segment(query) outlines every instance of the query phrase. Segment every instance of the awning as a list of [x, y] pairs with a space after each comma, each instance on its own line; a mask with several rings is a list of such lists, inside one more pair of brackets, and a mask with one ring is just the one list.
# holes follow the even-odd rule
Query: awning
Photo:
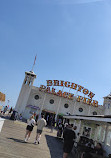
[[106, 118], [98, 117], [94, 116], [96, 117], [92, 116], [93, 117], [89, 116], [83, 116], [69, 115], [65, 115], [62, 117], [69, 119], [83, 120], [95, 121], [104, 122], [111, 123], [111, 118]]
[[64, 114], [62, 113], [57, 114], [60, 116], [64, 116]]
[[30, 105], [25, 106], [31, 108], [38, 110], [40, 110], [40, 108], [36, 106]]
[[45, 109], [41, 110], [49, 113], [55, 114], [55, 112], [48, 110]]

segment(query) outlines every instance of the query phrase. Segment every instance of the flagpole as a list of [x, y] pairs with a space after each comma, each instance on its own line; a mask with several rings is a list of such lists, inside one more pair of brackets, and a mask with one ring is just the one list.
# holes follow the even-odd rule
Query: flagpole
[[7, 108], [9, 105], [10, 100], [7, 100]]
[[37, 55], [37, 53], [34, 60], [34, 62], [32, 68], [31, 72], [32, 71], [33, 73], [34, 66], [36, 61]]
[[34, 65], [33, 63], [32, 70], [31, 71], [33, 72]]

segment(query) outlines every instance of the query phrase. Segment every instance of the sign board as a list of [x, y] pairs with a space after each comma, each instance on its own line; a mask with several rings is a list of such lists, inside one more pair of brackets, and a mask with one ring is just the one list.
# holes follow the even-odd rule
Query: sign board
[[65, 88], [63, 87], [65, 87], [75, 90], [77, 90], [79, 92], [84, 93], [82, 94], [87, 95], [87, 97], [79, 96], [81, 95], [76, 96], [76, 100], [79, 102], [81, 102], [81, 101], [86, 104], [91, 105], [95, 107], [98, 107], [98, 101], [92, 99], [95, 95], [95, 94], [82, 86], [75, 83], [69, 82], [70, 81], [56, 80], [47, 80], [47, 86], [41, 85], [39, 89], [41, 91], [42, 91], [55, 95], [62, 97], [67, 98], [71, 100], [73, 100], [75, 98], [73, 93], [67, 92], [63, 92], [62, 90], [56, 91], [57, 90], [53, 87], [58, 86]]
[[5, 94], [4, 94], [0, 92], [0, 101], [3, 101], [4, 103], [5, 99]]

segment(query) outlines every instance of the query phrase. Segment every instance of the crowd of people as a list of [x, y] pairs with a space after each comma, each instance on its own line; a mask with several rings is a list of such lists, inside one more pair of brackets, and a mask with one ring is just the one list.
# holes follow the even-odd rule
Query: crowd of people
[[[8, 111], [8, 106], [5, 106], [4, 109], [1, 110], [1, 114], [5, 115], [4, 114]], [[8, 113], [9, 113], [12, 108], [11, 106], [11, 108]]]
[[[54, 128], [58, 129], [57, 130], [57, 137], [62, 138], [63, 138], [63, 158], [68, 158], [68, 156], [71, 152], [74, 147], [74, 142], [77, 142], [79, 151], [81, 151], [80, 154], [81, 152], [80, 158], [97, 158], [95, 157], [99, 158], [99, 156], [103, 157], [103, 151], [102, 144], [97, 142], [96, 147], [93, 140], [83, 136], [80, 136], [80, 134], [76, 132], [77, 126], [70, 125], [68, 122], [64, 122], [63, 124], [63, 120], [60, 118], [59, 117], [56, 121], [54, 115], [46, 115], [48, 116], [44, 118], [44, 116], [42, 113], [41, 116], [40, 116], [35, 113], [33, 113], [31, 117], [27, 121], [26, 132], [24, 140], [25, 142], [29, 142], [28, 141], [35, 125], [37, 125], [37, 130], [36, 132], [34, 144], [39, 144], [40, 142], [41, 137], [43, 130], [43, 129], [45, 126], [49, 127], [51, 131], [49, 132], [53, 132]], [[9, 111], [7, 105], [2, 112], [1, 110], [1, 112], [4, 116], [8, 109], [8, 113], [10, 115], [10, 119], [15, 120], [22, 120], [22, 114], [18, 114], [12, 107], [9, 109]]]
[[2, 115], [6, 115], [7, 116], [12, 120], [22, 120], [22, 114], [20, 114], [11, 107], [10, 109], [8, 106], [5, 106], [0, 112]]
[[[49, 128], [50, 127], [52, 133], [53, 128], [54, 130], [55, 125], [55, 121], [53, 116], [52, 116], [47, 120], [44, 119], [44, 115], [42, 113], [41, 118], [39, 118], [36, 122], [34, 118], [36, 118], [34, 113], [27, 122], [26, 132], [25, 137], [25, 142], [27, 142], [30, 138], [31, 132], [32, 132], [35, 125], [37, 125], [37, 133], [35, 137], [35, 141], [34, 144], [39, 144], [40, 142], [41, 135], [43, 131], [43, 129], [47, 124]], [[71, 128], [73, 127], [67, 123], [65, 125], [63, 124], [61, 119], [58, 119], [57, 124], [56, 123], [57, 127], [56, 128], [58, 129], [57, 133], [61, 132], [59, 133], [61, 134], [57, 134], [58, 137], [62, 137], [62, 135], [64, 139], [63, 148], [64, 153], [63, 154], [63, 158], [67, 158], [68, 155], [71, 151], [73, 147], [74, 141], [75, 137], [76, 139], [76, 133], [75, 135], [74, 129], [76, 129], [76, 127]]]
[[[69, 124], [67, 124], [63, 130], [63, 141], [64, 139], [63, 148], [63, 158], [67, 158], [68, 156], [71, 152], [73, 148], [75, 148], [74, 144], [76, 141], [77, 145], [76, 149], [78, 149], [79, 154], [79, 158], [103, 158], [104, 152], [103, 148], [101, 143], [97, 142], [96, 141], [96, 145], [95, 142], [93, 140], [86, 137], [81, 136], [75, 132], [77, 128], [77, 126], [73, 126]], [[75, 157], [77, 156], [76, 154]], [[78, 143], [77, 141], [78, 139]]]

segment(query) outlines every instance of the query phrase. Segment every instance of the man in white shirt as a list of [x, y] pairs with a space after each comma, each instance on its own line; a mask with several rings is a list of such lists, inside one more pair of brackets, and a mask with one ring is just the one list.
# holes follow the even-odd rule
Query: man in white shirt
[[36, 138], [34, 143], [36, 144], [38, 142], [39, 145], [40, 141], [40, 140], [43, 129], [46, 125], [46, 120], [44, 118], [44, 114], [43, 116], [42, 114], [41, 119], [40, 118], [37, 122], [37, 131]]

